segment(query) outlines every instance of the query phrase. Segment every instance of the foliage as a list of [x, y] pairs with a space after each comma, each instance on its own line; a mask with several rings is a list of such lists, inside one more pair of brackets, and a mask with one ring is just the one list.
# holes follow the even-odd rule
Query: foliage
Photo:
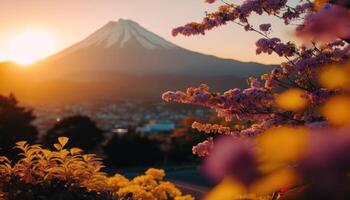
[[32, 125], [32, 122], [36, 119], [31, 110], [26, 108], [19, 105], [17, 99], [13, 95], [9, 95], [8, 97], [0, 95], [0, 142], [1, 140], [0, 149], [1, 153], [11, 158], [15, 156], [16, 152], [12, 150], [12, 148], [16, 142], [22, 140], [26, 140], [32, 142], [36, 141], [38, 133], [38, 131], [35, 126]]
[[[107, 142], [103, 148], [104, 153], [106, 156], [106, 161], [109, 166], [127, 167], [134, 166], [132, 167], [141, 166], [146, 166], [153, 165], [156, 163], [161, 163], [162, 159], [162, 153], [159, 147], [159, 142], [150, 139], [146, 137], [143, 137], [135, 133], [130, 133], [123, 135], [115, 135]], [[147, 151], [144, 150], [147, 149]]]
[[194, 145], [206, 138], [206, 136], [202, 135], [198, 131], [191, 128], [191, 124], [196, 119], [191, 117], [187, 117], [178, 124], [182, 127], [177, 128], [171, 132], [171, 135], [160, 133], [156, 133], [149, 135], [141, 135], [135, 132], [134, 128], [130, 126], [127, 134], [117, 135], [113, 135], [103, 146], [103, 151], [106, 157], [105, 159], [106, 163], [109, 167], [137, 167], [152, 166], [167, 165], [196, 164], [200, 159], [191, 153], [191, 150]]
[[192, 147], [198, 143], [199, 142], [206, 138], [206, 136], [201, 134], [196, 130], [191, 128], [193, 122], [196, 121], [196, 118], [190, 117], [185, 117], [181, 122], [181, 127], [174, 130], [171, 135], [171, 143], [172, 147], [169, 152], [169, 162], [176, 163], [198, 163], [198, 158], [191, 153], [192, 149]]
[[[170, 91], [163, 94], [163, 100], [204, 106], [213, 110], [228, 122], [240, 121], [240, 127], [215, 124], [194, 122], [192, 126], [198, 130], [223, 136], [216, 139], [211, 138], [193, 147], [193, 152], [200, 156], [206, 157], [204, 164], [207, 174], [214, 180], [221, 183], [208, 194], [207, 199], [241, 199], [243, 194], [259, 199], [261, 195], [267, 195], [275, 192], [289, 190], [300, 185], [306, 185], [304, 191], [290, 199], [349, 199], [350, 137], [350, 92], [349, 76], [350, 68], [350, 20], [349, 1], [315, 1], [302, 0], [295, 6], [288, 5], [288, 0], [248, 0], [238, 4], [225, 2], [216, 12], [208, 13], [200, 23], [192, 22], [173, 30], [173, 35], [183, 34], [187, 36], [201, 34], [212, 29], [232, 22], [241, 26], [247, 31], [254, 32], [262, 36], [256, 43], [256, 54], [275, 54], [286, 59], [281, 65], [259, 78], [252, 77], [248, 79], [249, 88], [243, 89], [236, 88], [228, 90], [222, 94], [213, 92], [204, 83], [198, 87], [191, 87], [184, 91]], [[293, 41], [283, 42], [281, 38], [272, 37], [272, 25], [268, 23], [255, 25], [249, 20], [253, 14], [274, 16], [288, 25], [296, 26], [296, 35], [303, 39], [302, 46]], [[216, 0], [206, 0], [207, 3], [220, 2]]]
[[76, 116], [72, 116], [64, 118], [56, 123], [53, 128], [50, 129], [43, 138], [46, 145], [49, 146], [56, 141], [58, 137], [69, 137], [71, 142], [71, 146], [78, 146], [85, 150], [89, 152], [93, 152], [97, 150], [97, 144], [100, 144], [104, 140], [103, 131], [97, 127], [95, 122], [91, 120], [88, 116], [82, 116], [78, 115]]
[[55, 200], [64, 199], [146, 199], [160, 199], [189, 200], [194, 199], [188, 195], [183, 196], [180, 190], [175, 187], [172, 183], [163, 181], [165, 174], [163, 170], [157, 169], [149, 169], [142, 175], [129, 180], [119, 174], [110, 177], [100, 170], [104, 167], [100, 158], [93, 154], [83, 154], [82, 150], [78, 148], [65, 148], [68, 141], [68, 137], [60, 137], [54, 145], [55, 150], [53, 151], [43, 148], [39, 145], [29, 145], [26, 141], [17, 142], [16, 148], [22, 151], [21, 157], [18, 162], [12, 164], [8, 158], [4, 157], [0, 157], [0, 199], [9, 199], [13, 200], [20, 199], [51, 199]]

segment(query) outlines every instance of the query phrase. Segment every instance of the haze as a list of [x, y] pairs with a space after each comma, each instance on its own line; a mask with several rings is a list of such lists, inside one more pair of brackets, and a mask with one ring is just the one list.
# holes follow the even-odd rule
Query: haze
[[[55, 49], [46, 52], [49, 54], [63, 49], [81, 40], [109, 21], [125, 18], [135, 20], [146, 28], [174, 43], [188, 49], [225, 58], [231, 58], [244, 61], [254, 61], [268, 64], [273, 63], [278, 63], [281, 59], [273, 56], [259, 55], [255, 55], [254, 42], [260, 37], [256, 34], [243, 31], [242, 28], [233, 24], [223, 28], [219, 28], [209, 33], [204, 37], [186, 37], [182, 36], [176, 37], [172, 37], [170, 33], [172, 28], [183, 24], [190, 21], [198, 21], [202, 19], [205, 11], [211, 11], [218, 6], [206, 4], [201, 0], [184, 0], [170, 1], [158, 0], [140, 1], [118, 0], [79, 0], [71, 1], [53, 0], [49, 1], [45, 0], [29, 0], [25, 1], [17, 0], [1, 0], [0, 12], [3, 20], [0, 26], [0, 60], [12, 60], [11, 49], [8, 41], [12, 38], [22, 34], [30, 29], [40, 29], [49, 31], [55, 39]], [[292, 30], [286, 30], [282, 23], [268, 17], [254, 17], [255, 24], [273, 21], [273, 28], [277, 36], [290, 36]]]

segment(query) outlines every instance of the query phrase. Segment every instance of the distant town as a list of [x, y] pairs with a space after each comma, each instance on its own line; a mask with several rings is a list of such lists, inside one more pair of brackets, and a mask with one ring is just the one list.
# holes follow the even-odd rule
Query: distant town
[[150, 103], [131, 101], [121, 102], [106, 104], [85, 103], [65, 105], [39, 105], [31, 106], [36, 117], [37, 117], [34, 124], [38, 127], [41, 135], [47, 131], [63, 118], [76, 115], [81, 115], [88, 116], [97, 123], [97, 126], [105, 131], [107, 135], [122, 134], [126, 134], [130, 128], [134, 129], [140, 134], [165, 133], [169, 133], [180, 126], [179, 123], [187, 116], [203, 119], [208, 118], [210, 111], [199, 107], [189, 106], [179, 109], [179, 105], [171, 105], [164, 103]]

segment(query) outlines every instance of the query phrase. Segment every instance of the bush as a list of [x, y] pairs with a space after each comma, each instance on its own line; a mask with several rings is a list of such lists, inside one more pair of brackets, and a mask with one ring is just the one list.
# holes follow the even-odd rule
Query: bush
[[100, 170], [104, 167], [100, 158], [93, 154], [84, 154], [82, 150], [78, 148], [72, 148], [68, 149], [64, 148], [68, 141], [68, 137], [60, 137], [54, 147], [56, 150], [53, 151], [43, 148], [39, 145], [29, 145], [26, 141], [17, 142], [16, 148], [22, 151], [19, 161], [13, 164], [7, 157], [0, 157], [0, 199], [9, 200], [13, 200], [50, 199], [54, 200], [87, 199], [107, 200], [120, 199], [147, 199], [152, 200], [159, 199], [190, 200], [194, 198], [189, 195], [182, 196], [182, 192], [169, 182], [163, 181], [165, 174], [164, 170], [156, 169], [148, 169], [145, 174], [134, 178], [130, 180], [119, 174], [110, 177], [105, 173]]
[[16, 153], [12, 148], [17, 141], [24, 140], [31, 142], [35, 142], [38, 135], [38, 131], [36, 127], [31, 124], [36, 119], [31, 110], [26, 108], [18, 105], [18, 101], [13, 95], [9, 95], [8, 97], [0, 95], [0, 142], [1, 140], [0, 149], [2, 155], [6, 155], [10, 158], [15, 157]]
[[88, 152], [95, 152], [98, 150], [98, 146], [104, 139], [103, 130], [99, 129], [94, 121], [91, 120], [88, 116], [84, 116], [76, 115], [77, 116], [72, 116], [64, 118], [55, 124], [47, 133], [43, 139], [46, 146], [49, 146], [56, 141], [58, 137], [70, 137], [70, 144], [73, 146], [78, 146]]

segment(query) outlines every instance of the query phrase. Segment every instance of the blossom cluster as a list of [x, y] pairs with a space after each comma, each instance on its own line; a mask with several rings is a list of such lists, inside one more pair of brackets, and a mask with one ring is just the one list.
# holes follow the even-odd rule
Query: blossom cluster
[[[239, 5], [227, 3], [219, 7], [216, 12], [206, 14], [202, 22], [192, 22], [173, 30], [173, 36], [180, 34], [187, 36], [201, 34], [216, 27], [232, 22], [241, 26], [247, 31], [256, 32], [263, 37], [256, 42], [256, 53], [276, 54], [287, 60], [259, 78], [251, 77], [247, 80], [249, 87], [244, 89], [234, 88], [222, 93], [212, 92], [207, 85], [203, 84], [198, 87], [191, 87], [184, 91], [170, 91], [163, 94], [163, 100], [205, 106], [216, 112], [218, 116], [233, 124], [237, 122], [244, 125], [243, 129], [230, 129], [227, 125], [199, 123], [195, 122], [192, 127], [206, 133], [220, 133], [194, 147], [192, 152], [200, 156], [205, 156], [204, 167], [206, 174], [219, 184], [208, 194], [206, 199], [240, 199], [241, 195], [271, 195], [266, 199], [276, 199], [278, 195], [286, 196], [286, 199], [350, 199], [348, 177], [350, 166], [350, 57], [350, 18], [349, 1], [300, 1], [295, 7], [289, 6], [286, 0], [248, 0]], [[285, 25], [296, 25], [295, 34], [303, 39], [303, 44], [299, 45], [291, 41], [283, 42], [280, 38], [272, 37], [271, 24], [261, 24], [256, 29], [249, 20], [252, 13], [272, 15], [283, 21]], [[291, 197], [283, 193], [295, 190], [302, 187], [302, 191]], [[214, 3], [214, 0], [206, 3]]]
[[[256, 53], [276, 54], [288, 60], [275, 68], [269, 73], [262, 75], [259, 79], [251, 76], [248, 81], [250, 87], [245, 89], [234, 88], [227, 91], [222, 94], [210, 91], [208, 86], [203, 84], [198, 87], [190, 87], [185, 92], [179, 91], [170, 91], [163, 94], [164, 101], [172, 101], [189, 104], [194, 104], [204, 106], [214, 110], [220, 118], [222, 117], [229, 121], [239, 120], [252, 125], [243, 130], [236, 131], [231, 133], [237, 135], [256, 135], [272, 126], [284, 124], [316, 126], [327, 124], [326, 119], [316, 109], [329, 98], [339, 93], [339, 88], [322, 87], [322, 79], [320, 82], [320, 72], [334, 65], [339, 65], [338, 69], [342, 69], [345, 63], [350, 60], [350, 44], [340, 38], [329, 43], [305, 45], [298, 46], [291, 42], [283, 43], [280, 38], [271, 37], [263, 32], [271, 29], [270, 24], [261, 24], [260, 27], [261, 32], [255, 29], [252, 30], [265, 36], [256, 42]], [[221, 18], [218, 16], [232, 16], [226, 14], [235, 11], [243, 12], [241, 8], [245, 8], [249, 5], [258, 5], [264, 12], [275, 13], [282, 12], [280, 6], [270, 7], [271, 12], [267, 11], [264, 6], [272, 5], [270, 1], [246, 1], [240, 6], [230, 4], [226, 4], [220, 7], [218, 12], [214, 14], [208, 14], [203, 23], [197, 24], [186, 25], [180, 29], [187, 27], [189, 32], [183, 32], [177, 28], [173, 30], [177, 33], [181, 33], [187, 35], [195, 34], [197, 30], [201, 32], [214, 26], [217, 23], [210, 23], [215, 17], [230, 20], [227, 18]], [[308, 2], [299, 4], [294, 8], [287, 6], [286, 2], [282, 1], [277, 1], [276, 5], [284, 5], [290, 13], [299, 11], [308, 14], [313, 14], [315, 7]], [[336, 83], [340, 73], [332, 78], [328, 78], [329, 72], [327, 76], [323, 76], [326, 81]], [[291, 89], [298, 92], [289, 92], [283, 95], [276, 92]], [[201, 131], [208, 132], [210, 128], [207, 126], [201, 126]], [[248, 13], [259, 10], [250, 6]], [[281, 106], [281, 98], [284, 105], [290, 104], [290, 106]], [[197, 29], [196, 27], [201, 27], [205, 29]], [[217, 132], [215, 128], [211, 131]], [[307, 103], [308, 108], [304, 109]], [[343, 79], [348, 79], [345, 75]], [[227, 22], [224, 20], [219, 23]], [[191, 27], [195, 30], [190, 31]], [[242, 15], [247, 17], [250, 15]]]
[[287, 43], [287, 44], [282, 43], [280, 39], [278, 38], [260, 38], [256, 43], [257, 48], [256, 51], [257, 54], [266, 53], [271, 54], [274, 52], [280, 56], [283, 56], [290, 57], [295, 55], [295, 45], [291, 43]]
[[[243, 119], [256, 120], [263, 119], [270, 113], [269, 111], [273, 103], [274, 97], [269, 91], [263, 88], [254, 88], [254, 87], [242, 90], [237, 88], [229, 90], [222, 94], [216, 93], [211, 92], [207, 85], [203, 84], [196, 88], [192, 87], [188, 88], [186, 92], [179, 91], [175, 92], [170, 91], [163, 94], [163, 99], [166, 101], [173, 101], [182, 103], [193, 104], [201, 105], [212, 109], [216, 111], [220, 117], [224, 117], [228, 122], [234, 119], [245, 120]], [[255, 110], [250, 109], [253, 106]]]
[[[311, 38], [313, 40], [333, 40], [337, 38], [348, 38], [350, 35], [350, 23], [349, 19], [350, 17], [350, 13], [348, 9], [342, 6], [336, 5], [328, 4], [323, 7], [316, 13], [311, 13], [306, 16], [303, 24], [298, 27], [297, 32], [300, 36]], [[332, 27], [331, 29], [328, 27]]]
[[[250, 1], [245, 1], [240, 5], [231, 4], [227, 4], [220, 6], [218, 10], [212, 13], [208, 13], [201, 23], [192, 22], [174, 29], [173, 28], [172, 34], [175, 36], [179, 34], [188, 35], [205, 34], [205, 31], [210, 30], [216, 27], [224, 25], [228, 22], [234, 22], [244, 26], [245, 30], [252, 30], [252, 27], [249, 22], [248, 18], [254, 13], [260, 15], [265, 14], [277, 16], [280, 18], [284, 19], [285, 23], [288, 24], [294, 19], [298, 19], [300, 17], [305, 13], [313, 9], [312, 3], [307, 2], [297, 6], [296, 8], [292, 8], [287, 5], [287, 0], [248, 0]], [[205, 2], [212, 3], [216, 1], [207, 1]], [[265, 30], [267, 29], [265, 25]]]
[[[63, 187], [70, 191], [75, 190], [80, 191], [83, 187], [83, 193], [92, 193], [98, 196], [107, 196], [102, 199], [126, 199], [165, 200], [171, 199], [178, 200], [195, 200], [191, 195], [182, 195], [182, 193], [173, 183], [163, 180], [165, 176], [164, 170], [151, 168], [146, 171], [144, 175], [138, 176], [130, 180], [119, 174], [110, 177], [105, 173], [100, 170], [104, 167], [100, 158], [92, 154], [83, 154], [82, 150], [78, 148], [64, 149], [69, 138], [63, 137], [59, 137], [58, 143], [54, 144], [55, 151], [43, 148], [39, 145], [30, 145], [23, 141], [17, 143], [16, 148], [21, 151], [20, 155], [22, 156], [14, 165], [10, 160], [5, 157], [0, 157], [0, 199], [20, 199], [24, 196], [32, 198], [45, 192], [45, 190], [52, 189], [56, 187], [55, 183], [61, 183]], [[32, 187], [42, 186], [42, 188], [37, 194]], [[25, 185], [31, 185], [27, 191]]]
[[208, 156], [212, 149], [213, 149], [214, 145], [213, 140], [210, 138], [198, 144], [192, 148], [192, 152], [197, 155], [201, 157], [203, 157]]
[[234, 134], [234, 130], [233, 132], [230, 127], [225, 126], [218, 124], [205, 124], [197, 122], [195, 122], [192, 124], [192, 128], [197, 130], [200, 131], [207, 133], [216, 133], [228, 135]]

